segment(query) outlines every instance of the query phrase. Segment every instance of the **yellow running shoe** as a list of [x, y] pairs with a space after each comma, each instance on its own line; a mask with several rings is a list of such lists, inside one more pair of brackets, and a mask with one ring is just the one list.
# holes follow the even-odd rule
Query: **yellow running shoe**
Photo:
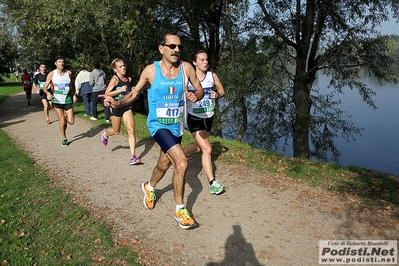
[[188, 229], [194, 226], [197, 223], [191, 217], [187, 209], [186, 208], [182, 208], [177, 211], [176, 212], [175, 217], [175, 221], [179, 223], [180, 227], [184, 229]]
[[142, 185], [142, 190], [144, 194], [143, 202], [145, 207], [150, 210], [151, 210], [154, 208], [155, 204], [156, 196], [154, 191], [149, 190], [147, 186], [148, 182], [144, 182]]

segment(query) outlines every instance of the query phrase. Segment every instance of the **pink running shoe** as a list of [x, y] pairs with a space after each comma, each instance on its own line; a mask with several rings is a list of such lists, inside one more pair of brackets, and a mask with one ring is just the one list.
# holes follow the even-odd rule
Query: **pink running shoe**
[[132, 155], [130, 159], [130, 164], [133, 165], [140, 164], [142, 163], [141, 159], [137, 158], [136, 155]]
[[105, 146], [107, 146], [108, 142], [108, 137], [105, 136], [106, 131], [104, 131], [106, 130], [102, 131], [101, 136], [101, 143]]

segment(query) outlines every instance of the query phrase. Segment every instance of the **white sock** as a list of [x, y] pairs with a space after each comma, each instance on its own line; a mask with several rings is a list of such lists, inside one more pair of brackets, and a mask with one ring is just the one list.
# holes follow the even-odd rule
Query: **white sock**
[[181, 205], [176, 205], [176, 211], [178, 211], [180, 209], [185, 207], [185, 205], [183, 204]]
[[147, 184], [147, 188], [151, 191], [154, 191], [154, 188], [150, 185], [149, 181]]

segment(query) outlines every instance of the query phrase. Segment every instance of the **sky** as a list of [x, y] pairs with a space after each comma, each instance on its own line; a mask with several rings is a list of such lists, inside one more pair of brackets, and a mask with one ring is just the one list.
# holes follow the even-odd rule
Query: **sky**
[[393, 35], [391, 34], [399, 35], [399, 24], [396, 24], [394, 19], [391, 19], [390, 21], [382, 23], [382, 26], [377, 29], [382, 32], [381, 33], [381, 34], [386, 35]]

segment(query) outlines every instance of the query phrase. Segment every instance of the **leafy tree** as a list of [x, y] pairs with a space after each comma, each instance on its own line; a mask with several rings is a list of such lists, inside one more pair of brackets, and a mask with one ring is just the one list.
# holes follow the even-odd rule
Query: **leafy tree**
[[[151, 22], [155, 20], [152, 9], [154, 4], [141, 1], [111, 1], [107, 0], [99, 1], [57, 1], [51, 0], [47, 1], [41, 0], [36, 1], [20, 0], [1, 0], [4, 4], [4, 9], [18, 29], [18, 41], [23, 50], [24, 57], [30, 56], [38, 61], [44, 61], [52, 65], [54, 56], [61, 54], [67, 58], [72, 68], [76, 69], [81, 62], [92, 65], [93, 60], [99, 60], [107, 67], [114, 57], [124, 58], [128, 66], [133, 66], [137, 68], [143, 67], [143, 56], [151, 55], [150, 48], [153, 44], [152, 34], [157, 26]], [[132, 70], [132, 74], [136, 76], [138, 71]], [[40, 7], [40, 14], [36, 16], [38, 7]]]
[[[317, 77], [317, 72], [321, 70], [332, 77], [330, 86], [339, 94], [344, 86], [358, 90], [360, 95], [367, 104], [375, 108], [372, 98], [374, 92], [364, 84], [356, 80], [360, 68], [367, 68], [370, 73], [378, 78], [396, 82], [392, 66], [396, 60], [386, 53], [388, 38], [382, 36], [374, 39], [375, 27], [388, 18], [390, 11], [398, 18], [399, 2], [386, 0], [357, 1], [309, 0], [257, 0], [258, 9], [251, 26], [256, 27], [258, 35], [274, 36], [277, 42], [270, 42], [284, 57], [292, 59], [281, 61], [286, 70], [287, 77], [291, 80], [290, 99], [293, 112], [292, 129], [294, 157], [310, 158], [311, 154], [309, 139], [315, 148], [313, 155], [324, 157], [323, 150], [328, 149], [332, 152], [336, 151], [332, 140], [339, 130], [344, 130], [342, 134], [349, 136], [359, 130], [344, 120], [337, 118], [342, 112], [335, 113], [324, 111], [332, 105], [327, 103], [328, 98], [319, 96], [312, 96], [312, 86]], [[318, 120], [310, 113], [319, 114]], [[294, 71], [288, 71], [293, 63]]]
[[287, 133], [291, 122], [291, 118], [288, 114], [292, 111], [289, 102], [289, 90], [281, 88], [287, 87], [289, 81], [285, 76], [280, 62], [281, 58], [275, 56], [275, 52], [270, 49], [270, 43], [277, 40], [274, 38], [266, 38], [262, 40], [257, 36], [250, 36], [248, 40], [242, 38], [241, 42], [237, 42], [231, 50], [234, 55], [223, 54], [232, 60], [220, 66], [219, 70], [220, 76], [225, 82], [225, 88], [228, 92], [226, 99], [223, 103], [224, 108], [222, 113], [224, 124], [229, 126], [224, 127], [224, 134], [229, 138], [233, 138], [239, 141], [243, 141], [248, 142], [265, 149], [276, 149], [278, 146], [277, 142], [282, 138], [287, 138]]
[[169, 21], [172, 26], [184, 36], [189, 43], [189, 51], [187, 57], [194, 49], [205, 49], [208, 53], [209, 59], [212, 64], [213, 69], [216, 69], [220, 63], [220, 54], [223, 48], [224, 41], [226, 41], [224, 32], [226, 29], [226, 21], [230, 20], [234, 20], [234, 15], [239, 8], [247, 10], [248, 1], [222, 0], [201, 0], [203, 1], [193, 0], [176, 1], [170, 0], [160, 0], [158, 12], [164, 22]]
[[[33, 2], [26, 0], [0, 0], [3, 10], [17, 27], [17, 43], [22, 48], [21, 57], [29, 61], [45, 61], [52, 66], [52, 58], [61, 52], [74, 69], [82, 62], [90, 65], [93, 59], [100, 59], [106, 68], [113, 58], [120, 57], [124, 58], [130, 72], [135, 80], [146, 64], [159, 57], [156, 47], [159, 33], [167, 28], [181, 32], [186, 49], [182, 50], [182, 58], [188, 60], [191, 51], [204, 47], [209, 53], [212, 65], [211, 70], [218, 72], [227, 92], [225, 108], [215, 116], [217, 120], [228, 111], [233, 113], [233, 121], [241, 122], [236, 138], [241, 140], [248, 127], [253, 129], [251, 134], [259, 140], [265, 140], [264, 148], [271, 148], [278, 138], [294, 138], [294, 156], [307, 158], [314, 155], [324, 159], [328, 150], [338, 155], [331, 139], [339, 133], [349, 139], [358, 129], [340, 117], [345, 113], [335, 108], [330, 96], [310, 90], [320, 70], [333, 77], [330, 82], [334, 92], [340, 93], [344, 85], [356, 89], [370, 106], [375, 107], [372, 99], [373, 91], [356, 80], [358, 69], [367, 67], [370, 72], [380, 78], [395, 80], [395, 76], [390, 67], [393, 62], [392, 57], [398, 56], [393, 39], [386, 37], [373, 38], [374, 27], [387, 18], [391, 7], [393, 14], [398, 15], [398, 1], [358, 1], [306, 0], [289, 1], [277, 0], [257, 0], [258, 9], [249, 28], [245, 28], [244, 20], [248, 13], [249, 0], [234, 0], [202, 1], [194, 0], [174, 1], [166, 0], [148, 1], [128, 0], [74, 1], [37, 0]], [[215, 120], [214, 126], [217, 135], [221, 135], [221, 121]], [[244, 115], [255, 113], [254, 120]], [[310, 140], [315, 150], [310, 151]], [[39, 6], [41, 15], [36, 15]], [[289, 68], [295, 65], [294, 72]]]
[[8, 74], [12, 68], [13, 70], [15, 66], [14, 64], [17, 54], [17, 47], [16, 43], [13, 38], [11, 29], [7, 27], [6, 19], [0, 12], [0, 82], [4, 81], [3, 76]]

